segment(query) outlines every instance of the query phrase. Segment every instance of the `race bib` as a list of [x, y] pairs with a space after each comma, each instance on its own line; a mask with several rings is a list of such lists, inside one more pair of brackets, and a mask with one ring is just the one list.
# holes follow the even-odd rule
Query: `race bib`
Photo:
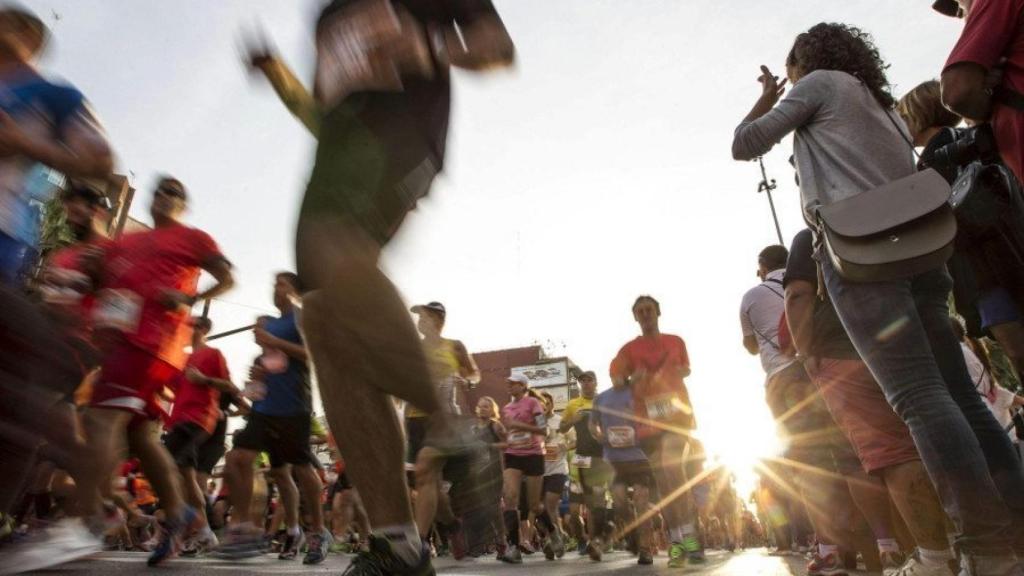
[[265, 383], [261, 381], [249, 381], [246, 385], [241, 396], [251, 401], [260, 401], [266, 398], [267, 392], [267, 387]]
[[682, 402], [675, 393], [669, 393], [649, 398], [645, 400], [648, 418], [652, 420], [659, 421], [669, 420], [674, 416], [684, 412]]
[[509, 434], [507, 439], [510, 447], [513, 448], [528, 448], [532, 446], [533, 442], [532, 443], [533, 438], [531, 433], [524, 431], [514, 431]]
[[592, 458], [589, 456], [583, 456], [576, 454], [573, 458], [572, 464], [578, 468], [583, 469], [590, 469], [592, 462]]
[[117, 290], [107, 289], [100, 292], [94, 315], [95, 326], [99, 328], [113, 328], [126, 333], [137, 333], [143, 304], [143, 298], [129, 290]]
[[279, 374], [286, 371], [289, 363], [287, 355], [282, 351], [278, 349], [268, 349], [260, 358], [260, 363], [266, 372], [272, 374]]
[[556, 462], [562, 459], [562, 455], [559, 445], [549, 444], [545, 446], [545, 460], [549, 462]]
[[636, 445], [636, 436], [635, 429], [631, 426], [613, 426], [606, 429], [606, 437], [610, 446], [614, 448], [628, 448]]
[[399, 41], [403, 35], [401, 22], [390, 0], [363, 0], [353, 3], [331, 16], [318, 33], [317, 46], [316, 88], [318, 100], [327, 108], [332, 108], [349, 94], [360, 91], [400, 91], [402, 87], [399, 69], [389, 58], [373, 55], [375, 51]]

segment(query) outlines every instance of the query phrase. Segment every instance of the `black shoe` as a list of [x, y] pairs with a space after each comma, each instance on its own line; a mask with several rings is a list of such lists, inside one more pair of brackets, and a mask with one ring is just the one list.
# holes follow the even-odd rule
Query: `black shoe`
[[300, 550], [305, 543], [305, 537], [301, 529], [298, 535], [287, 534], [284, 540], [282, 548], [278, 558], [282, 560], [292, 560], [296, 558]]
[[421, 555], [419, 563], [413, 567], [407, 564], [393, 553], [390, 543], [387, 539], [371, 535], [369, 541], [369, 550], [365, 552], [360, 552], [341, 576], [435, 576], [435, 571], [431, 563], [429, 546], [426, 542], [422, 542]]

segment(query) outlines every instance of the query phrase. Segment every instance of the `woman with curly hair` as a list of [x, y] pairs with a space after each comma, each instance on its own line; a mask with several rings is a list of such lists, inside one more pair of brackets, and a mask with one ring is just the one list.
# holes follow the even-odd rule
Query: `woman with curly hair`
[[[820, 250], [817, 255], [826, 289], [855, 348], [879, 383], [889, 403], [907, 425], [948, 515], [954, 521], [965, 575], [1024, 574], [1013, 551], [1021, 548], [1024, 477], [1009, 441], [975, 391], [948, 320], [947, 296], [953, 283], [943, 266], [902, 281], [854, 282], [841, 277]], [[805, 220], [815, 229], [816, 209], [912, 174], [915, 170], [911, 136], [895, 111], [885, 65], [869, 34], [857, 28], [840, 24], [820, 23], [797, 37], [785, 63], [791, 93], [781, 100], [786, 84], [761, 65], [761, 96], [734, 133], [733, 157], [745, 161], [766, 153], [787, 134], [794, 132], [794, 149]], [[812, 336], [803, 325], [793, 331], [796, 348], [804, 353]], [[942, 557], [922, 554], [921, 562], [937, 569]], [[805, 364], [813, 377], [818, 366], [814, 358], [805, 358]]]

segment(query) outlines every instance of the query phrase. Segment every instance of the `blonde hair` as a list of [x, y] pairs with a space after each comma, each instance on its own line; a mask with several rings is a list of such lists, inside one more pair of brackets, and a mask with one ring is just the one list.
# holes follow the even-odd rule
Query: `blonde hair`
[[480, 402], [486, 402], [490, 405], [491, 409], [491, 420], [496, 421], [500, 420], [500, 409], [498, 404], [492, 397], [488, 396], [484, 396], [479, 399], [477, 404], [479, 405]]
[[933, 127], [954, 127], [961, 123], [962, 118], [958, 115], [944, 107], [941, 100], [941, 91], [939, 82], [935, 80], [930, 80], [920, 84], [901, 98], [897, 104], [897, 111], [907, 124], [912, 134], [918, 135]]

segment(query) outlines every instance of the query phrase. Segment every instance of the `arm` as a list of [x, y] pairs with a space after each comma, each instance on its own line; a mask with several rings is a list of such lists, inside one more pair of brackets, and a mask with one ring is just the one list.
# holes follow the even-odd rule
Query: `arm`
[[591, 416], [588, 421], [588, 429], [591, 435], [600, 442], [604, 443], [603, 431], [600, 424], [600, 417], [594, 417], [598, 414], [596, 405], [595, 407], [595, 411], [591, 413]]
[[759, 345], [755, 336], [753, 335], [743, 335], [743, 345], [750, 355], [757, 355], [759, 352]]
[[969, 62], [955, 64], [944, 70], [941, 76], [941, 89], [943, 105], [960, 115], [978, 121], [985, 121], [991, 116], [992, 108], [992, 98], [990, 89], [986, 87], [987, 69], [977, 64]]
[[224, 257], [217, 257], [205, 263], [201, 268], [211, 275], [215, 280], [215, 284], [206, 290], [196, 295], [195, 301], [209, 300], [228, 292], [235, 284], [230, 264]]
[[508, 66], [514, 63], [515, 55], [514, 45], [501, 19], [494, 12], [478, 16], [469, 23], [460, 22], [460, 28], [457, 32], [454, 26], [447, 26], [440, 30], [431, 33], [431, 41], [439, 59], [445, 58], [454, 67], [475, 71], [479, 71]]
[[559, 431], [564, 434], [573, 428], [577, 420], [577, 411], [574, 405], [566, 408], [562, 416], [562, 419], [559, 426]]
[[538, 426], [533, 424], [517, 421], [509, 421], [507, 428], [513, 430], [519, 430], [529, 432], [533, 434], [546, 435], [547, 429], [545, 426]]
[[64, 129], [60, 141], [32, 136], [21, 130], [16, 121], [5, 113], [0, 112], [0, 149], [5, 149], [21, 154], [50, 167], [68, 176], [104, 178], [110, 174], [113, 168], [113, 154], [97, 123], [87, 109], [83, 107]]
[[296, 343], [274, 336], [262, 327], [257, 326], [254, 330], [254, 337], [257, 344], [264, 347], [278, 349], [291, 358], [304, 362], [308, 360], [308, 353], [304, 345], [300, 343]]
[[251, 66], [261, 71], [268, 80], [282, 102], [291, 113], [304, 125], [314, 138], [318, 138], [321, 121], [321, 111], [313, 96], [284, 62], [274, 55], [266, 53], [250, 55]]
[[762, 94], [750, 112], [735, 130], [732, 151], [735, 160], [751, 160], [766, 153], [786, 135], [807, 123], [830, 97], [832, 86], [825, 76], [815, 72], [803, 78], [795, 85], [787, 98], [778, 101], [784, 91], [785, 81], [778, 82], [764, 66], [759, 80], [762, 84]]
[[459, 375], [472, 384], [474, 385], [480, 382], [481, 378], [480, 372], [473, 358], [469, 353], [464, 344], [460, 341], [456, 340], [453, 344], [459, 366]]
[[785, 310], [794, 346], [800, 354], [807, 355], [810, 349], [813, 338], [813, 312], [816, 295], [816, 287], [808, 281], [792, 279], [787, 282], [785, 290]]

